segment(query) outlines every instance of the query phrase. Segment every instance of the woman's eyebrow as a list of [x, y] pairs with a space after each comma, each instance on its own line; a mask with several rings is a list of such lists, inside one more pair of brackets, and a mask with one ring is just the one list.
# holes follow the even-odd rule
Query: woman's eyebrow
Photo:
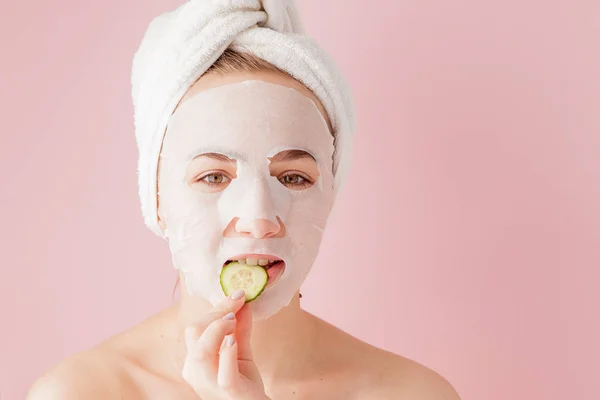
[[236, 163], [236, 160], [229, 157], [223, 154], [213, 152], [210, 152], [206, 153], [199, 154], [193, 158], [195, 159], [201, 157], [207, 157], [219, 161], [231, 163]]
[[303, 150], [293, 149], [295, 150], [287, 150], [280, 152], [274, 156], [269, 159], [272, 161], [292, 161], [305, 158], [309, 158], [316, 162], [315, 158], [309, 153]]

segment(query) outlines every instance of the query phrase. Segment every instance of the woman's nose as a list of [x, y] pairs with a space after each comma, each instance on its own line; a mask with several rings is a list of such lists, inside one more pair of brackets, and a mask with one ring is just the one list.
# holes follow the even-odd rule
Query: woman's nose
[[279, 237], [281, 237], [284, 230], [281, 220], [277, 217], [278, 223], [274, 222], [268, 219], [254, 219], [250, 220], [242, 219], [238, 219], [235, 223], [235, 230], [238, 235], [245, 237], [251, 237], [257, 239]]

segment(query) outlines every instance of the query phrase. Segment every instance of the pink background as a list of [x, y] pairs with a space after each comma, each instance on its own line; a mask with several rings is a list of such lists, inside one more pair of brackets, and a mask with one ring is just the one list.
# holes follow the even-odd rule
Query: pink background
[[[351, 175], [330, 223], [318, 262], [303, 290], [305, 308], [366, 341], [420, 361], [447, 377], [465, 399], [600, 399], [599, 346], [600, 210], [600, 3], [594, 0], [560, 1], [343, 1], [299, 0], [307, 31], [335, 56], [350, 81], [356, 99], [359, 129]], [[136, 160], [129, 78], [132, 55], [150, 18], [181, 3], [173, 0], [60, 1], [1, 2], [0, 9], [0, 43], [3, 50], [0, 82], [2, 251], [0, 285], [0, 398], [20, 400], [34, 379], [64, 357], [94, 344], [169, 305], [176, 277], [166, 245], [143, 227], [136, 190]]]

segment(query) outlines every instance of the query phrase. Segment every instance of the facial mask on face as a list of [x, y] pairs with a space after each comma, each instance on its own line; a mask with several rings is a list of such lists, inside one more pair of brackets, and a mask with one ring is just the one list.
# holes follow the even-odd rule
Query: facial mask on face
[[[262, 81], [244, 81], [203, 91], [183, 102], [171, 117], [164, 139], [160, 169], [160, 217], [165, 224], [174, 266], [184, 274], [188, 293], [203, 297], [214, 305], [225, 297], [220, 285], [219, 276], [225, 261], [240, 254], [271, 254], [285, 261], [285, 270], [275, 284], [267, 288], [252, 304], [255, 320], [268, 318], [287, 306], [309, 273], [317, 254], [334, 196], [332, 166], [333, 138], [322, 115], [313, 101], [294, 89]], [[186, 170], [195, 157], [205, 153], [219, 153], [235, 160], [235, 176], [224, 189], [210, 193], [200, 190], [186, 175]], [[302, 189], [292, 189], [281, 182], [270, 170], [270, 159], [286, 150], [304, 150], [315, 158], [319, 175], [312, 186]], [[279, 228], [276, 237], [253, 237], [248, 233], [256, 222], [266, 221]]]

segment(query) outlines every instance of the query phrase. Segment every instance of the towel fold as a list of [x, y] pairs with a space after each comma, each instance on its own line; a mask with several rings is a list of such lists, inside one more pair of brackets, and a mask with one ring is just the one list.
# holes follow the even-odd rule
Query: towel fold
[[248, 52], [280, 68], [312, 90], [322, 103], [329, 117], [335, 136], [335, 149], [333, 163], [335, 178], [335, 192], [339, 191], [349, 166], [352, 142], [355, 130], [354, 107], [349, 89], [341, 73], [327, 53], [310, 38], [304, 35], [298, 13], [292, 0], [190, 0], [174, 10], [160, 15], [151, 21], [138, 49], [134, 55], [132, 69], [132, 95], [134, 107], [134, 123], [139, 153], [138, 166], [138, 182], [142, 211], [146, 225], [159, 236], [164, 235], [158, 223], [157, 210], [157, 168], [162, 142], [169, 119], [178, 103], [192, 85], [221, 55], [228, 47], [239, 52]]

